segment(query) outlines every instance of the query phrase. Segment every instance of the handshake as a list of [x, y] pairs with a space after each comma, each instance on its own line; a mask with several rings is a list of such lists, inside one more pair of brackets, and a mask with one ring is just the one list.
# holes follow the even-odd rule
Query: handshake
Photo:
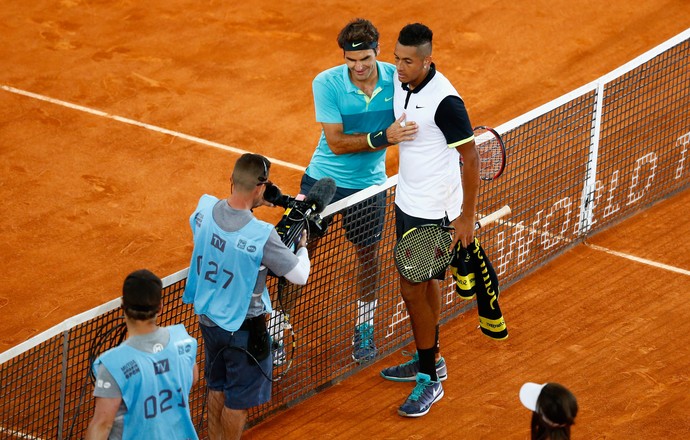
[[264, 199], [272, 204], [286, 208], [283, 216], [275, 227], [283, 243], [296, 252], [296, 245], [299, 241], [303, 230], [307, 229], [308, 239], [317, 238], [323, 236], [327, 230], [328, 222], [319, 215], [331, 201], [336, 191], [336, 185], [334, 179], [326, 177], [319, 180], [314, 184], [304, 200], [299, 200], [287, 195], [283, 195], [278, 187], [274, 185], [268, 185], [264, 193]]

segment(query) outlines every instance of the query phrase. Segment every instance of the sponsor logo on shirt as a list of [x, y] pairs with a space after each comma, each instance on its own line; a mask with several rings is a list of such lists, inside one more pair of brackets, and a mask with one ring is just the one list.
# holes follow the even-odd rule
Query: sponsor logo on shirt
[[216, 234], [213, 234], [211, 240], [211, 245], [222, 252], [224, 252], [224, 250], [226, 245], [226, 241]]
[[121, 369], [126, 378], [128, 379], [134, 375], [140, 373], [140, 370], [137, 363], [136, 362], [132, 360], [124, 365]]
[[170, 370], [169, 360], [167, 359], [163, 359], [163, 360], [156, 362], [153, 363], [154, 368], [156, 376], [157, 375], [164, 374]]
[[183, 343], [178, 343], [177, 345], [178, 355], [182, 355], [186, 353], [190, 353], [192, 349], [190, 343], [188, 342], [184, 342], [183, 340]]

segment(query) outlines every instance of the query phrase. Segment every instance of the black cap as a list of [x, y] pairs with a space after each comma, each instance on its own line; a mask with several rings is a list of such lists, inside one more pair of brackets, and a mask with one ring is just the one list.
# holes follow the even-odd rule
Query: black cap
[[133, 272], [127, 276], [124, 282], [122, 291], [123, 295], [122, 297], [123, 307], [133, 310], [145, 312], [157, 310], [161, 306], [162, 291], [162, 282], [159, 277], [145, 269], [141, 269]]

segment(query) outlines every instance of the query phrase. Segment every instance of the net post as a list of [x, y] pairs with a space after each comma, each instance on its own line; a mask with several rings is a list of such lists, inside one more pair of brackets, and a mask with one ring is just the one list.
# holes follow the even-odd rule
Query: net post
[[69, 329], [63, 331], [63, 340], [62, 366], [61, 370], [60, 391], [58, 425], [57, 440], [63, 440], [63, 435], [64, 419], [66, 404], [66, 402], [67, 367], [69, 354]]
[[585, 176], [581, 202], [579, 228], [579, 233], [582, 237], [587, 234], [591, 228], [594, 222], [593, 217], [593, 211], [596, 194], [596, 186], [597, 166], [601, 129], [601, 123], [604, 94], [604, 81], [599, 81], [597, 85], [597, 90], [595, 102], [593, 125], [591, 132], [591, 141], [587, 164], [587, 168]]

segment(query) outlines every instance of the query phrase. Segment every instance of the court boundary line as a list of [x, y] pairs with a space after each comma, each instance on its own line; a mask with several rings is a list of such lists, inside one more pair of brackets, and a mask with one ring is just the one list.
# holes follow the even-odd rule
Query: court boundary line
[[[566, 102], [597, 89], [599, 83], [607, 83], [621, 75], [632, 70], [648, 60], [676, 45], [680, 44], [690, 37], [690, 28], [686, 30], [640, 55], [616, 69], [564, 95], [542, 105], [530, 111], [496, 127], [497, 132], [504, 133], [509, 131], [540, 115], [545, 114]], [[28, 97], [80, 111], [164, 134], [238, 154], [243, 154], [249, 151], [167, 129], [80, 105], [38, 94], [2, 84], [0, 88], [8, 92]], [[305, 167], [278, 159], [266, 156], [271, 162], [300, 171], [306, 171]]]
[[[167, 135], [230, 152], [238, 154], [252, 153], [252, 152], [194, 136], [139, 121], [76, 104], [6, 85], [0, 85], [0, 89], [19, 95], [39, 100], [45, 102], [102, 117]], [[264, 156], [274, 164], [301, 171], [305, 171], [305, 167], [278, 159], [272, 157]]]
[[[623, 74], [640, 65], [645, 59], [649, 59], [670, 48], [681, 43], [690, 37], [690, 28], [679, 34], [602, 77], [496, 127], [497, 131], [504, 133], [554, 109], [568, 101], [596, 89], [600, 81], [607, 82], [616, 74]], [[201, 144], [239, 154], [244, 154], [248, 151], [182, 133], [79, 105], [1, 84], [0, 88], [5, 91], [91, 114]], [[68, 319], [59, 324], [0, 354], [0, 364], [32, 348], [38, 340], [46, 340], [65, 328], [70, 328], [99, 312], [106, 312], [120, 305], [118, 298]], [[335, 212], [349, 202], [359, 201], [391, 187], [397, 183], [397, 174], [389, 178], [384, 184], [368, 188], [327, 207], [321, 215], [326, 216]], [[610, 253], [628, 259], [686, 275], [690, 274], [685, 270], [603, 248], [597, 249], [592, 244], [585, 243], [594, 249]], [[273, 158], [269, 158], [272, 162], [304, 172], [303, 167]], [[168, 277], [174, 278], [190, 269], [186, 268]], [[509, 226], [513, 225], [511, 221], [506, 221]], [[547, 233], [552, 236], [556, 234]]]
[[665, 264], [633, 255], [617, 251], [601, 246], [590, 243], [585, 241], [585, 245], [594, 250], [606, 253], [615, 256], [627, 259], [636, 262], [654, 267], [683, 275], [690, 276], [690, 271]]
[[20, 438], [23, 438], [31, 440], [44, 440], [44, 438], [34, 436], [22, 431], [19, 431], [7, 428], [0, 426], [0, 433], [3, 433]]
[[[683, 275], [690, 276], [690, 270], [680, 268], [640, 257], [630, 254], [614, 250], [591, 243], [585, 239], [582, 243], [586, 246], [594, 250], [598, 251], [639, 263]], [[545, 232], [550, 238], [556, 238], [564, 241], [571, 242], [577, 241], [564, 236], [546, 231], [541, 231], [537, 228], [531, 227], [524, 227], [527, 230], [542, 234]], [[509, 221], [503, 221], [504, 224], [512, 228], [516, 227], [519, 224]]]

